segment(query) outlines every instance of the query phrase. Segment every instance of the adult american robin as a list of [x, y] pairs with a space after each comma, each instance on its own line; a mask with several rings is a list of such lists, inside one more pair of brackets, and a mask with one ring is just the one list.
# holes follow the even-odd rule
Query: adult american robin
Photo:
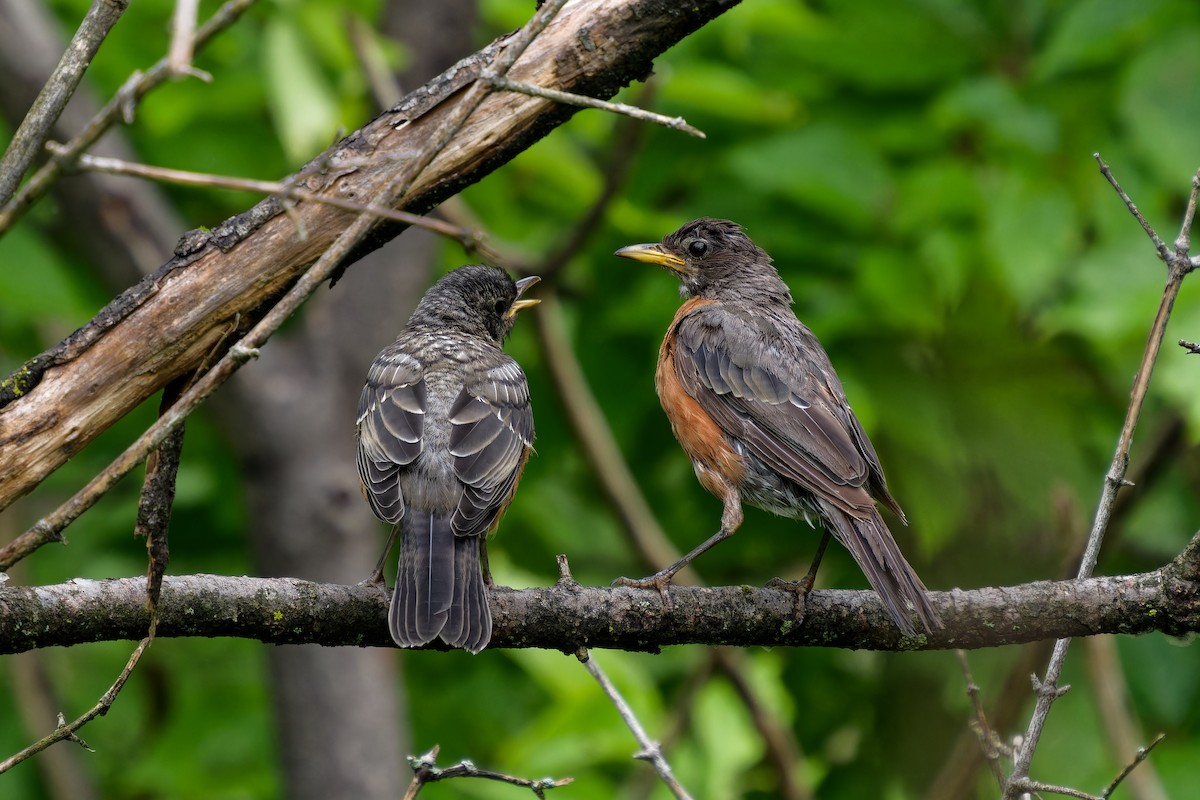
[[822, 522], [825, 531], [809, 576], [794, 587], [807, 592], [830, 533], [848, 549], [881, 598], [889, 615], [904, 633], [913, 634], [912, 611], [927, 632], [941, 626], [920, 579], [905, 560], [875, 505], [876, 498], [904, 520], [903, 512], [889, 492], [876, 452], [850, 407], [829, 358], [812, 332], [791, 311], [792, 296], [767, 255], [732, 221], [704, 218], [689, 222], [656, 244], [640, 244], [619, 249], [615, 255], [664, 267], [679, 276], [686, 301], [679, 309], [661, 346], [656, 376], [657, 391], [674, 433], [691, 460], [699, 482], [724, 503], [720, 530], [676, 563], [648, 578], [620, 583], [658, 589], [669, 603], [668, 587], [675, 573], [696, 557], [735, 532], [742, 522], [742, 502], [788, 517]]
[[530, 276], [515, 282], [501, 269], [471, 264], [450, 272], [425, 293], [400, 336], [374, 359], [359, 401], [357, 423], [357, 461], [364, 494], [377, 517], [396, 526], [377, 567], [375, 579], [382, 580], [382, 566], [397, 534], [401, 535], [399, 566], [388, 615], [391, 636], [402, 648], [422, 645], [439, 638], [450, 646], [477, 652], [489, 643], [492, 627], [486, 587], [491, 585], [484, 542], [510, 503], [533, 442], [534, 426], [526, 377], [517, 362], [500, 349], [519, 311], [540, 301], [520, 297], [539, 278]]

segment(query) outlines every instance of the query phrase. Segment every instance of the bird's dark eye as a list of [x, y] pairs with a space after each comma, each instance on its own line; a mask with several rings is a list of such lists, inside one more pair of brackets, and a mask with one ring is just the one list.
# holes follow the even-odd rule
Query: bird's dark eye
[[509, 303], [502, 300], [495, 301], [494, 307], [495, 313], [499, 315], [504, 315], [507, 311], [509, 307]]
[[704, 240], [700, 239], [695, 239], [687, 245], [687, 252], [693, 257], [700, 258], [706, 255], [709, 249], [708, 243]]

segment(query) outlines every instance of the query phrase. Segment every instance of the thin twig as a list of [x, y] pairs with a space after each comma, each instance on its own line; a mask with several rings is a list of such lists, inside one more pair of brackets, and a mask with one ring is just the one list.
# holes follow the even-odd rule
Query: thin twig
[[1160, 733], [1147, 745], [1137, 749], [1134, 759], [1128, 764], [1124, 768], [1105, 789], [1101, 796], [1103, 798], [1109, 798], [1116, 789], [1127, 776], [1131, 774], [1136, 767], [1144, 761], [1152, 750], [1167, 737], [1165, 733]]
[[[1124, 484], [1132, 441], [1148, 390], [1150, 379], [1162, 345], [1166, 327], [1183, 279], [1192, 267], [1186, 250], [1173, 252], [1167, 248], [1118, 183], [1107, 164], [1096, 154], [1102, 172], [1150, 238], [1159, 256], [1168, 266], [1166, 284], [1131, 391], [1131, 397], [1112, 462], [1105, 477], [1096, 513], [1077, 575], [1080, 579], [1089, 577], [1093, 572], [1118, 491]], [[1033, 755], [1038, 745], [1050, 707], [1059, 694], [1056, 688], [1071, 639], [1060, 639], [1055, 643], [1028, 728], [1016, 756], [1009, 786], [1005, 793], [1006, 800], [1015, 798], [1018, 784], [1028, 778]], [[1189, 225], [1194, 217], [1200, 186], [1200, 180], [1194, 179], [1184, 222]], [[1187, 237], [1182, 233], [1176, 242], [1187, 242]]]
[[106, 715], [148, 646], [153, 639], [153, 630], [150, 635], [140, 641], [116, 680], [93, 707], [82, 716], [69, 723], [65, 723], [61, 714], [58, 725], [52, 733], [34, 743], [0, 763], [0, 774], [59, 741], [72, 740], [81, 743], [75, 732], [97, 717]]
[[1171, 257], [1171, 251], [1141, 213], [1137, 206], [1119, 184], [1112, 173], [1107, 163], [1101, 157], [1097, 151], [1092, 155], [1100, 166], [1101, 173], [1115, 190], [1130, 212], [1138, 222], [1153, 244], [1161, 260], [1168, 262]]
[[690, 796], [675, 777], [670, 766], [657, 743], [650, 738], [631, 708], [596, 662], [594, 656], [585, 648], [580, 648], [577, 657], [601, 687], [633, 734], [642, 750], [634, 757], [650, 761], [664, 783], [678, 800], [690, 800]]
[[212, 82], [212, 76], [207, 72], [197, 69], [192, 65], [199, 0], [177, 0], [172, 22], [172, 35], [167, 59], [170, 72], [176, 77], [195, 77], [205, 82]]
[[388, 109], [397, 104], [403, 96], [398, 80], [375, 42], [375, 31], [364, 19], [356, 14], [351, 14], [348, 19], [347, 31], [350, 44], [353, 49], [360, 70], [366, 78], [378, 110]]
[[1195, 264], [1189, 257], [1191, 234], [1190, 234], [1197, 208], [1197, 200], [1200, 195], [1200, 170], [1192, 177], [1192, 191], [1185, 212], [1180, 231], [1175, 242], [1175, 253], [1178, 258], [1185, 261], [1194, 268]]
[[128, 7], [129, 0], [93, 0], [92, 4], [54, 71], [44, 85], [0, 160], [0, 206], [8, 203], [16, 191], [25, 173], [40, 151], [103, 41]]
[[570, 777], [558, 779], [551, 778], [527, 779], [478, 768], [470, 760], [463, 760], [449, 767], [443, 768], [436, 767], [436, 759], [440, 751], [440, 746], [436, 745], [420, 757], [409, 756], [408, 760], [414, 772], [413, 779], [403, 796], [403, 800], [413, 800], [419, 793], [425, 784], [447, 779], [468, 777], [486, 779], [528, 788], [539, 798], [544, 798], [547, 790], [561, 787], [572, 783], [574, 779]]
[[480, 78], [488, 81], [497, 89], [515, 92], [576, 106], [604, 110], [660, 125], [702, 139], [707, 138], [703, 132], [687, 123], [683, 117], [669, 117], [634, 106], [617, 102], [604, 101], [583, 95], [538, 86], [513, 80], [485, 69]]
[[1200, 344], [1181, 339], [1178, 342], [1179, 346], [1185, 349], [1191, 354], [1200, 354]]
[[[331, 276], [354, 247], [378, 220], [373, 213], [363, 212], [349, 225], [289, 291], [213, 368], [182, 394], [178, 401], [104, 470], [66, 502], [4, 548], [5, 556], [0, 562], [1, 570], [44, 544], [61, 539], [61, 532], [158, 447], [177, 426], [260, 348], [281, 325]], [[449, 143], [491, 90], [486, 82], [476, 81], [455, 111], [429, 139], [429, 144], [371, 201], [373, 206], [392, 206], [413, 184], [420, 174]], [[512, 38], [496, 59], [495, 65], [500, 74], [506, 72], [567, 0], [547, 0], [527, 25]]]
[[[449, 224], [440, 220], [378, 205], [359, 203], [331, 195], [320, 194], [300, 187], [291, 182], [266, 181], [193, 172], [134, 163], [115, 158], [81, 154], [75, 160], [77, 167], [82, 170], [117, 175], [132, 176], [173, 184], [220, 188], [278, 196], [282, 198], [317, 202], [349, 211], [371, 214], [377, 217], [427, 229], [456, 240], [466, 249], [478, 247], [480, 234], [476, 231]], [[346, 168], [354, 165], [340, 162], [330, 162], [330, 168]]]
[[979, 687], [975, 682], [969, 667], [966, 652], [959, 648], [955, 652], [959, 661], [966, 685], [966, 691], [973, 705], [975, 717], [976, 731], [982, 752], [997, 782], [999, 788], [1003, 791], [1005, 784], [1005, 777], [999, 759], [999, 752], [996, 746], [996, 737], [989, 725], [981, 700]]
[[1025, 779], [1015, 784], [1017, 791], [1024, 793], [1049, 793], [1076, 798], [1080, 800], [1106, 800], [1102, 797], [1069, 787], [1048, 784], [1028, 779]]
[[[0, 235], [7, 231], [36, 201], [46, 193], [63, 172], [63, 165], [90, 147], [115, 123], [122, 120], [130, 123], [133, 108], [146, 94], [172, 77], [168, 59], [164, 57], [145, 73], [135, 72], [109, 101], [68, 144], [59, 149], [58, 154], [43, 165], [11, 199], [0, 193], [5, 202], [0, 203]], [[194, 49], [199, 50], [217, 34], [234, 23], [256, 0], [229, 0], [197, 31], [194, 41]]]

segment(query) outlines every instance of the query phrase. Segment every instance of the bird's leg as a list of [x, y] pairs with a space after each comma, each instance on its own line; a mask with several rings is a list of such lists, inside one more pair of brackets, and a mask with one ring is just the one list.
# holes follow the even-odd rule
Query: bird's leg
[[829, 531], [825, 530], [810, 567], [805, 576], [797, 581], [786, 581], [775, 577], [766, 584], [768, 588], [774, 588], [794, 592], [801, 595], [807, 595], [813, 588], [818, 569], [831, 536]]
[[485, 586], [489, 589], [494, 588], [495, 584], [490, 571], [490, 567], [487, 549], [486, 536], [480, 536], [479, 539], [480, 564]]
[[399, 533], [399, 524], [397, 523], [392, 529], [384, 549], [378, 561], [372, 574], [367, 580], [363, 582], [363, 585], [377, 585], [386, 588], [384, 574], [384, 565]]
[[743, 520], [739, 493], [732, 487], [727, 487], [723, 493], [724, 506], [721, 529], [670, 566], [652, 575], [642, 579], [617, 578], [612, 585], [630, 586], [634, 588], [657, 589], [662, 597], [664, 610], [670, 610], [672, 606], [669, 590], [674, 575], [686, 566], [694, 559], [721, 541], [731, 536], [736, 532]]

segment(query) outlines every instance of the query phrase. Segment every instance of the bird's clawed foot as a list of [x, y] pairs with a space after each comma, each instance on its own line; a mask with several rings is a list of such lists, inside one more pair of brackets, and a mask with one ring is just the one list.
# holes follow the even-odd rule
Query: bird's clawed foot
[[671, 611], [672, 605], [669, 590], [674, 573], [670, 571], [661, 571], [645, 578], [635, 579], [620, 577], [611, 582], [613, 586], [625, 586], [633, 588], [650, 589], [655, 589], [660, 593], [665, 611]]
[[798, 580], [791, 581], [776, 577], [771, 579], [765, 584], [765, 588], [775, 589], [790, 592], [801, 596], [805, 596], [812, 591], [815, 576], [810, 573], [803, 578]]
[[787, 581], [777, 577], [767, 582], [766, 587], [792, 592], [799, 597], [804, 597], [812, 591], [818, 569], [831, 536], [829, 532], [825, 531], [819, 544], [808, 572], [801, 579], [794, 581]]
[[386, 591], [386, 586], [384, 574], [382, 569], [377, 569], [369, 577], [364, 580], [359, 582], [357, 585], [371, 587], [371, 586], [378, 587]]

